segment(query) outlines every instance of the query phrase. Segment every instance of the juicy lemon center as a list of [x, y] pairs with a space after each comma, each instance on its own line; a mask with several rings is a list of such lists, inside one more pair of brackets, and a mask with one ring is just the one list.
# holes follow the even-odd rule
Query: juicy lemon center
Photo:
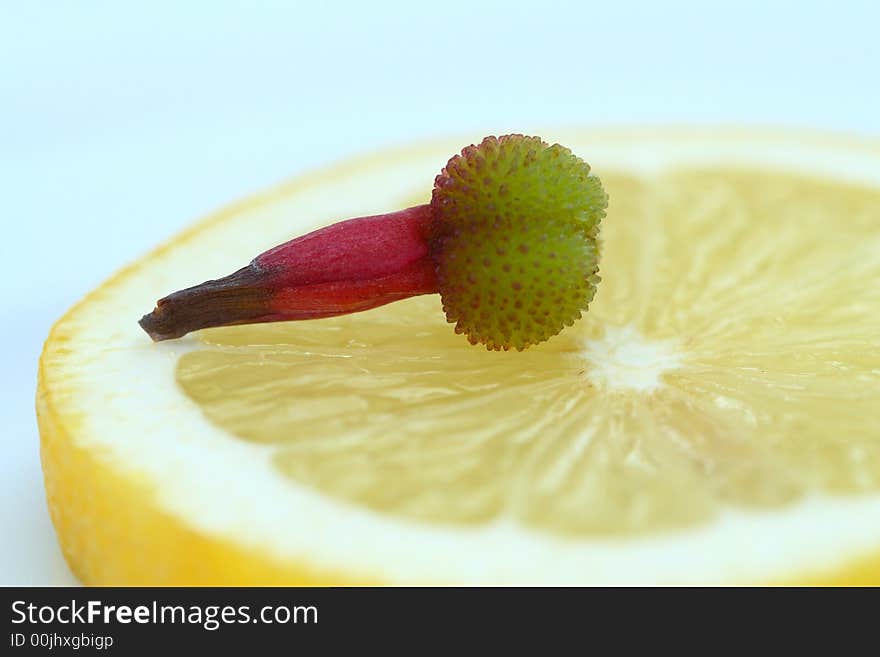
[[851, 495], [880, 489], [880, 285], [880, 191], [763, 170], [675, 170], [653, 180], [602, 171], [611, 200], [603, 231], [602, 280], [589, 314], [558, 336], [523, 353], [492, 353], [469, 346], [446, 324], [437, 296], [420, 297], [352, 316], [306, 322], [227, 328], [202, 332], [203, 346], [180, 357], [176, 371], [179, 385], [212, 422], [237, 438], [266, 446], [276, 467], [295, 483], [363, 508], [410, 521], [466, 526], [506, 520], [558, 535], [615, 535], [688, 527], [709, 521], [728, 508], [777, 508], [819, 492]]

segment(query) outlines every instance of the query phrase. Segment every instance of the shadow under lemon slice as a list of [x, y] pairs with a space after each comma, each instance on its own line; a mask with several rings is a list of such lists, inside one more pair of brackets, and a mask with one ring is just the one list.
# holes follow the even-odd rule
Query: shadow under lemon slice
[[880, 300], [877, 218], [880, 190], [761, 170], [680, 169], [652, 179], [602, 172], [612, 205], [603, 228], [602, 284], [586, 317], [549, 342], [514, 355], [473, 348], [446, 323], [437, 297], [420, 297], [351, 316], [316, 321], [213, 329], [200, 333], [201, 346], [180, 356], [176, 370], [178, 384], [212, 423], [240, 439], [266, 446], [275, 468], [298, 483], [354, 505], [418, 522], [470, 526], [508, 519], [544, 533], [571, 536], [619, 536], [702, 525], [729, 508], [777, 508], [816, 493], [848, 494], [880, 490], [880, 448], [876, 410], [880, 401], [880, 320], [875, 312]]

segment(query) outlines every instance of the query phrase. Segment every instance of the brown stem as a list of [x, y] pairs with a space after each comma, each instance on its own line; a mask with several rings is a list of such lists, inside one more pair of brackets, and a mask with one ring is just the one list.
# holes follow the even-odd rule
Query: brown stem
[[154, 310], [140, 319], [139, 324], [154, 341], [159, 341], [178, 338], [192, 331], [213, 326], [255, 322], [271, 314], [269, 306], [272, 291], [265, 286], [266, 275], [251, 264], [223, 278], [207, 281], [201, 284], [175, 292], [159, 300]]

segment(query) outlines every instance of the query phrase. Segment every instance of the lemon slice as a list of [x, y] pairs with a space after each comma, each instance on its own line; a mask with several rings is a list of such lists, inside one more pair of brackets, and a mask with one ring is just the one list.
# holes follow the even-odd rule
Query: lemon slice
[[427, 202], [434, 173], [463, 143], [440, 143], [361, 160], [286, 185], [215, 215], [112, 278], [69, 312], [52, 330], [41, 360], [37, 406], [49, 507], [66, 557], [77, 576], [89, 584], [495, 583], [627, 583], [880, 582], [880, 149], [876, 144], [798, 134], [698, 131], [630, 131], [546, 134], [589, 160], [610, 194], [599, 290], [587, 316], [556, 338], [522, 353], [490, 352], [471, 346], [445, 323], [437, 296], [420, 297], [344, 318], [208, 330], [182, 340], [153, 344], [136, 321], [164, 293], [232, 271], [268, 247], [332, 221]]

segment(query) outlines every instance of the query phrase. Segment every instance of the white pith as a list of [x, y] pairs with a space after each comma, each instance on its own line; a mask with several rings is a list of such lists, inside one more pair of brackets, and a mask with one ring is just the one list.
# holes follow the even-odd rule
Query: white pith
[[592, 363], [593, 367], [589, 371], [589, 377], [594, 385], [612, 390], [629, 390], [647, 393], [660, 388], [663, 374], [678, 367], [682, 357], [674, 343], [670, 341], [647, 340], [639, 334], [634, 327], [628, 325], [621, 327], [610, 327], [602, 338], [588, 341], [582, 353], [583, 357]]

